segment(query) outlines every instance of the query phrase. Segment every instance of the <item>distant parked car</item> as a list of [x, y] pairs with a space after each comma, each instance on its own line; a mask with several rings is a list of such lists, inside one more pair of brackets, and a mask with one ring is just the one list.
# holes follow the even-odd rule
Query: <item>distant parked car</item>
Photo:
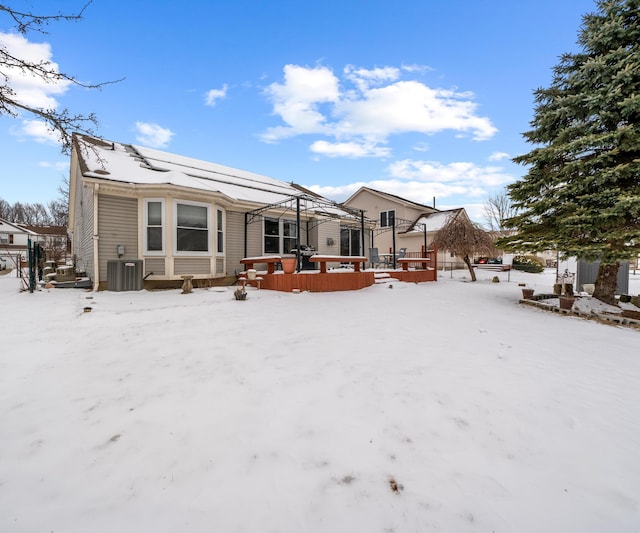
[[476, 264], [502, 264], [502, 258], [495, 258], [481, 257], [476, 260]]

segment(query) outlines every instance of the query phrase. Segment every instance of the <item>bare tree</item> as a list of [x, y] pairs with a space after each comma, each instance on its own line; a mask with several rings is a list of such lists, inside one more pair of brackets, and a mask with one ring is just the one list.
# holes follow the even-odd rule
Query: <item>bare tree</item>
[[490, 230], [502, 234], [506, 232], [507, 228], [505, 222], [508, 219], [516, 215], [517, 211], [512, 205], [510, 197], [506, 191], [502, 191], [491, 196], [487, 199], [483, 207], [484, 211], [485, 222]]
[[68, 219], [68, 205], [67, 200], [60, 199], [49, 202], [47, 207], [40, 203], [26, 203], [18, 202], [11, 204], [0, 198], [0, 217], [10, 222], [17, 224], [23, 224], [37, 226], [53, 225], [66, 226]]
[[472, 281], [476, 281], [476, 276], [473, 267], [471, 259], [474, 255], [494, 255], [496, 251], [493, 240], [490, 234], [477, 225], [472, 222], [467, 218], [459, 214], [455, 217], [449, 220], [435, 235], [434, 242], [438, 249], [449, 251], [457, 256], [462, 257], [470, 273]]
[[48, 203], [48, 209], [50, 217], [51, 225], [62, 226], [68, 226], [68, 201], [53, 200]]
[[11, 207], [9, 203], [5, 200], [0, 198], [0, 218], [1, 218], [5, 220], [9, 220], [9, 216]]
[[64, 226], [68, 226], [69, 204], [69, 178], [63, 175], [62, 182], [57, 188], [59, 195], [57, 199], [53, 200], [48, 203], [48, 209], [52, 225]]
[[[30, 105], [22, 101], [11, 85], [11, 73], [25, 74], [45, 84], [66, 83], [84, 88], [97, 89], [117, 81], [91, 84], [81, 82], [73, 76], [59, 71], [55, 63], [45, 60], [32, 60], [26, 57], [16, 57], [0, 39], [0, 116], [5, 115], [17, 117], [26, 112], [43, 121], [51, 132], [55, 134], [59, 139], [63, 153], [69, 153], [72, 141], [71, 135], [74, 131], [94, 135], [92, 128], [98, 124], [96, 116], [92, 114], [87, 115], [75, 114], [66, 108], [59, 111], [54, 108], [47, 108]], [[65, 21], [77, 21], [81, 19], [84, 11], [92, 1], [89, 0], [77, 14], [68, 15], [64, 14], [41, 15], [26, 11], [22, 11], [5, 3], [0, 3], [0, 15], [8, 15], [17, 31], [24, 35], [31, 31], [46, 33], [45, 28], [50, 22]]]

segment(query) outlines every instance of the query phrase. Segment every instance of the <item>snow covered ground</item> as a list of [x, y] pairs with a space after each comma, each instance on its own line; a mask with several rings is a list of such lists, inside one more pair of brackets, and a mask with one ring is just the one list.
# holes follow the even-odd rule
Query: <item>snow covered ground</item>
[[[190, 296], [179, 291], [96, 293], [64, 288], [21, 294], [14, 275], [0, 276], [2, 343], [0, 351], [0, 531], [4, 533], [325, 532], [636, 532], [640, 530], [640, 331], [518, 305], [524, 280], [538, 292], [551, 292], [553, 274], [499, 273], [502, 283], [490, 283], [493, 272], [480, 272], [478, 283], [467, 283], [464, 272], [442, 274], [438, 283], [406, 284], [396, 282], [345, 293], [295, 294], [249, 289], [248, 301], [234, 301], [231, 288], [196, 289]], [[640, 279], [632, 279], [632, 294], [640, 293]]]

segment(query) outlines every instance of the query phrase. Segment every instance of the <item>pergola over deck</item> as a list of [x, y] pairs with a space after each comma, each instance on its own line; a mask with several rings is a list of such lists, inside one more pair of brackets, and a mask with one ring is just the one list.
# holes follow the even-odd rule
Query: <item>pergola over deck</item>
[[361, 231], [361, 249], [365, 251], [365, 227], [374, 223], [364, 216], [364, 211], [347, 207], [341, 204], [308, 194], [304, 193], [289, 197], [279, 202], [264, 206], [245, 213], [244, 250], [244, 256], [248, 256], [248, 225], [261, 220], [265, 213], [269, 213], [269, 217], [281, 218], [288, 214], [295, 214], [296, 226], [296, 244], [297, 272], [301, 270], [302, 262], [300, 237], [302, 228], [302, 219], [304, 214], [306, 225], [305, 230], [307, 244], [309, 240], [309, 232], [319, 225], [332, 220], [339, 220], [342, 226], [349, 227], [358, 227]]
[[399, 230], [400, 233], [406, 233], [412, 229], [422, 231], [424, 236], [423, 254], [426, 254], [428, 249], [427, 242], [427, 223], [421, 219], [414, 221], [398, 218], [396, 218], [394, 214], [391, 214], [388, 226], [378, 227], [371, 230], [371, 243], [373, 248], [375, 236], [383, 233], [392, 232], [392, 248], [391, 246], [392, 265], [395, 270], [396, 266], [397, 251], [396, 246], [396, 236]]

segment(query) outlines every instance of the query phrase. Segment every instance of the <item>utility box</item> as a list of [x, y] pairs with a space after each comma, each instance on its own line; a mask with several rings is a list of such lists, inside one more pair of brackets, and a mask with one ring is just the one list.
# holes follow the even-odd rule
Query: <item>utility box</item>
[[127, 291], [138, 291], [143, 289], [143, 260], [109, 260], [107, 263], [107, 290], [116, 292]]

